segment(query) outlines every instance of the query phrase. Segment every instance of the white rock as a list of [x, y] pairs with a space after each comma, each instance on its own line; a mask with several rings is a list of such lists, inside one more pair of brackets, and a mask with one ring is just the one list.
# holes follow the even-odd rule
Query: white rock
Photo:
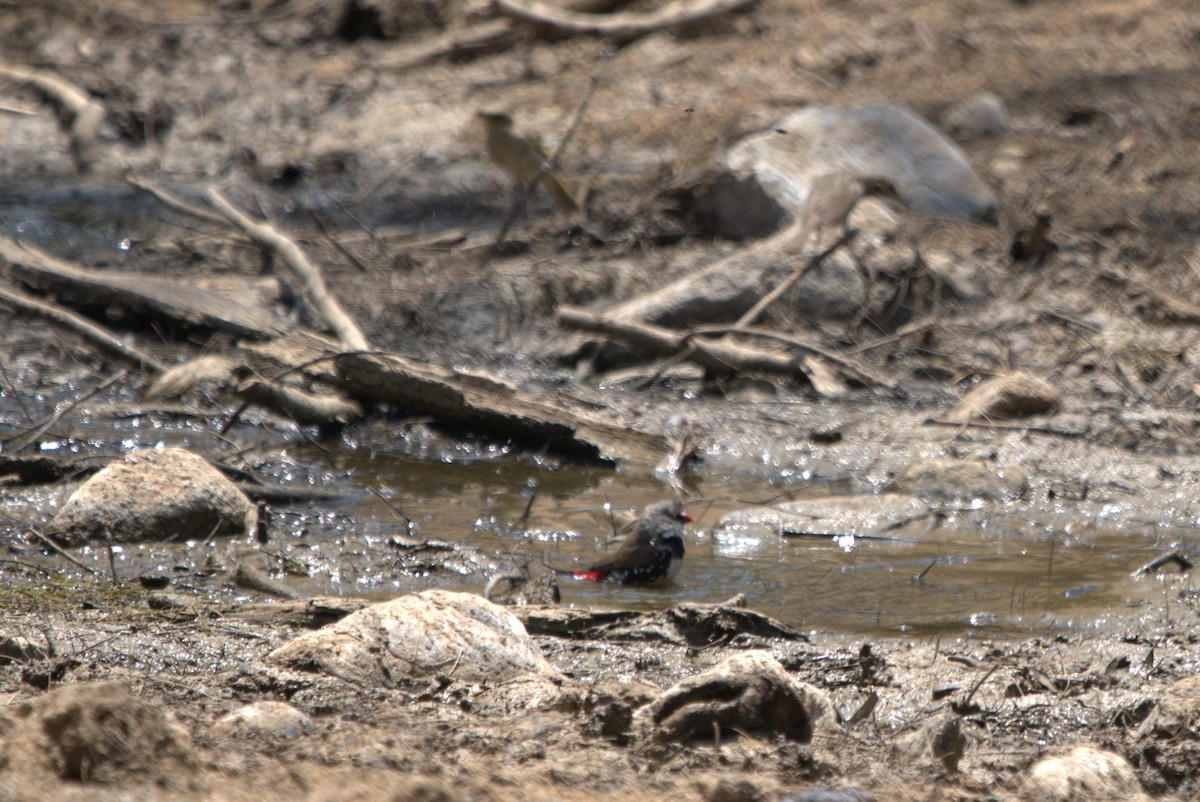
[[1024, 783], [1027, 797], [1043, 802], [1140, 802], [1147, 799], [1141, 788], [1131, 764], [1121, 755], [1084, 744], [1075, 747], [1064, 753], [1045, 757], [1031, 768]]
[[264, 700], [244, 706], [227, 714], [214, 723], [211, 729], [212, 734], [245, 738], [264, 737], [287, 739], [293, 739], [314, 726], [311, 718], [290, 704], [278, 701]]
[[401, 679], [442, 675], [473, 682], [502, 682], [524, 674], [557, 675], [534, 645], [523, 625], [511, 612], [476, 595], [436, 590], [431, 590], [366, 607], [319, 631], [303, 634], [270, 653], [266, 662], [289, 668], [310, 670], [314, 667], [325, 673], [374, 686], [391, 686]]

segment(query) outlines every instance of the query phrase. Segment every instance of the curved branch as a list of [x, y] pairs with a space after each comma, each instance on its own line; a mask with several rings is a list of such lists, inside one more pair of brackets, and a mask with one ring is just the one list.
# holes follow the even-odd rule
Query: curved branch
[[502, 13], [525, 22], [546, 26], [569, 33], [608, 36], [624, 40], [636, 38], [666, 28], [688, 24], [752, 5], [758, 0], [674, 0], [653, 11], [642, 13], [593, 14], [562, 9], [540, 0], [495, 0], [496, 7]]
[[107, 113], [105, 107], [83, 90], [48, 72], [0, 64], [0, 77], [31, 86], [59, 107], [60, 115], [71, 141], [71, 150], [80, 172], [87, 172], [99, 159], [98, 129]]
[[305, 255], [296, 242], [268, 223], [255, 222], [237, 209], [214, 187], [210, 187], [205, 195], [220, 213], [258, 245], [268, 249], [279, 256], [301, 283], [306, 296], [323, 320], [335, 334], [342, 345], [348, 350], [369, 350], [370, 346], [365, 336], [339, 303], [328, 290], [320, 271]]

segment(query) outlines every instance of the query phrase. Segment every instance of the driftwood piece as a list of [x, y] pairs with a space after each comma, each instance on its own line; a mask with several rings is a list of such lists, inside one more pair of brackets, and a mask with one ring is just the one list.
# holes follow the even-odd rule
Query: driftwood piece
[[84, 91], [49, 72], [0, 64], [0, 77], [29, 85], [58, 106], [62, 124], [69, 136], [72, 155], [80, 172], [88, 172], [99, 159], [99, 127], [107, 113], [105, 108]]
[[300, 425], [335, 426], [343, 425], [361, 417], [363, 413], [362, 407], [356, 402], [337, 395], [313, 393], [300, 388], [276, 383], [252, 376], [240, 383], [235, 392], [245, 402], [263, 407], [293, 420]]
[[565, 306], [558, 309], [558, 321], [562, 325], [583, 331], [601, 334], [629, 345], [639, 350], [660, 356], [671, 356], [691, 350], [689, 359], [716, 373], [747, 372], [761, 372], [808, 378], [795, 356], [788, 353], [752, 348], [724, 339], [712, 340], [691, 336], [691, 332], [682, 332], [650, 324], [617, 319], [607, 314], [600, 314], [579, 308]]
[[495, 5], [499, 12], [520, 20], [571, 34], [606, 36], [624, 42], [667, 28], [682, 26], [753, 5], [757, 0], [674, 0], [653, 11], [639, 13], [629, 12], [604, 15], [585, 13], [560, 8], [539, 0], [496, 0]]
[[[162, 363], [133, 346], [126, 344], [114, 333], [61, 306], [33, 298], [15, 289], [0, 286], [0, 303], [47, 319], [81, 336], [108, 353], [147, 369], [158, 372], [165, 368]], [[3, 243], [0, 239], [0, 258], [4, 258]]]
[[[454, 29], [433, 37], [396, 48], [371, 63], [374, 68], [402, 71], [442, 58], [455, 58], [487, 51], [497, 51], [507, 49], [527, 37], [527, 26], [510, 19], [490, 19], [479, 23]], [[567, 0], [565, 10], [582, 13], [600, 13], [608, 10], [619, 4], [620, 0]]]
[[440, 423], [535, 449], [546, 449], [587, 461], [629, 460], [654, 465], [670, 452], [671, 445], [665, 435], [641, 431], [610, 422], [524, 392], [511, 383], [491, 376], [450, 369], [393, 355], [345, 354], [335, 360], [341, 385], [358, 397], [396, 405], [414, 415], [431, 415]]
[[370, 348], [365, 336], [339, 303], [328, 291], [320, 271], [311, 263], [298, 245], [290, 238], [268, 223], [255, 222], [238, 210], [215, 188], [210, 188], [206, 194], [209, 199], [225, 217], [257, 244], [279, 255], [300, 282], [307, 298], [320, 316], [347, 350], [366, 350]]
[[683, 603], [669, 609], [651, 612], [631, 611], [593, 611], [556, 607], [529, 606], [513, 608], [512, 612], [520, 619], [530, 634], [575, 639], [630, 641], [657, 640], [693, 646], [703, 646], [726, 642], [738, 636], [746, 636], [793, 641], [807, 641], [802, 633], [761, 613], [744, 608], [736, 599], [720, 604]]
[[502, 49], [520, 40], [525, 33], [508, 19], [492, 20], [468, 27], [456, 29], [396, 50], [374, 62], [373, 67], [402, 71], [442, 58], [456, 57], [487, 50]]
[[329, 596], [320, 596], [307, 599], [284, 599], [276, 601], [247, 603], [220, 609], [222, 617], [274, 626], [294, 626], [309, 629], [317, 629], [339, 620], [370, 605], [379, 602], [361, 598]]
[[1105, 270], [1099, 275], [1128, 289], [1130, 297], [1136, 301], [1138, 310], [1148, 319], [1156, 319], [1166, 322], [1192, 324], [1200, 323], [1200, 306], [1179, 299], [1136, 277], [1113, 270]]
[[685, 327], [734, 321], [753, 306], [773, 286], [770, 277], [789, 273], [794, 257], [786, 251], [794, 235], [790, 229], [737, 251], [696, 272], [684, 276], [657, 289], [612, 306], [606, 313], [610, 319], [622, 321], [643, 321], [664, 326]]
[[712, 326], [695, 329], [694, 334], [711, 334], [715, 335], [736, 333], [744, 336], [759, 337], [780, 342], [812, 354], [836, 365], [839, 372], [867, 386], [883, 388], [894, 394], [903, 394], [904, 390], [899, 383], [888, 377], [871, 370], [858, 361], [844, 353], [831, 350], [812, 342], [806, 337], [755, 327]]
[[206, 354], [164, 370], [143, 393], [143, 399], [150, 400], [179, 398], [196, 388], [205, 385], [225, 385], [231, 382], [234, 371], [238, 366], [238, 362], [231, 357], [219, 354]]
[[[857, 230], [849, 229], [838, 240], [825, 250], [813, 256], [808, 262], [796, 269], [786, 278], [762, 297], [747, 311], [737, 320], [736, 327], [741, 328], [751, 325], [756, 322], [762, 313], [799, 282], [812, 270], [818, 267], [826, 257], [839, 248], [849, 244], [857, 234]], [[807, 239], [809, 231], [802, 231], [803, 238]]]
[[191, 328], [224, 330], [242, 337], [264, 339], [282, 334], [283, 324], [274, 327], [268, 322], [263, 322], [264, 310], [239, 298], [159, 276], [122, 271], [89, 271], [59, 260], [27, 244], [0, 237], [0, 260], [9, 264], [14, 277], [23, 283], [40, 290], [53, 292], [60, 299], [73, 305], [90, 308], [119, 309], [131, 315], [151, 317]]

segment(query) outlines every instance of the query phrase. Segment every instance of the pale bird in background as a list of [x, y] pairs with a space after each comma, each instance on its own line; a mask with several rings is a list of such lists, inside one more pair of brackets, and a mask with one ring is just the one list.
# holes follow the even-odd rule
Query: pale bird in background
[[902, 202], [894, 184], [887, 178], [848, 172], [821, 175], [813, 179], [809, 194], [801, 213], [798, 231], [787, 249], [797, 251], [805, 245], [812, 234], [828, 227], [841, 226], [844, 234], [848, 226], [849, 216], [860, 200], [867, 197], [876, 197], [886, 200]]
[[534, 182], [540, 182], [551, 196], [559, 212], [563, 214], [572, 215], [579, 212], [579, 206], [572, 193], [551, 165], [549, 156], [536, 138], [528, 138], [514, 131], [512, 116], [502, 111], [485, 107], [476, 113], [484, 122], [486, 133], [486, 152], [492, 162], [503, 170], [525, 191], [532, 187]]

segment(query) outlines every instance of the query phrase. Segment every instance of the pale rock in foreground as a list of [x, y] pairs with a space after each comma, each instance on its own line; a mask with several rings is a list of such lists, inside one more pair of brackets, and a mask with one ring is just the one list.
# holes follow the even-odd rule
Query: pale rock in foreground
[[249, 739], [259, 737], [286, 739], [294, 739], [314, 726], [311, 718], [293, 706], [284, 702], [268, 700], [262, 700], [241, 707], [223, 716], [214, 723], [210, 729], [211, 734]]
[[1045, 757], [1033, 765], [1025, 779], [1024, 787], [1027, 798], [1041, 802], [1142, 802], [1148, 798], [1142, 791], [1132, 765], [1121, 755], [1083, 743], [1063, 753]]
[[210, 537], [247, 534], [254, 520], [254, 506], [238, 488], [204, 459], [184, 449], [140, 450], [112, 463], [85, 482], [74, 492], [45, 529], [45, 534], [71, 547], [102, 539], [122, 543]]
[[301, 635], [267, 655], [266, 663], [291, 669], [318, 672], [371, 686], [387, 687], [405, 679], [445, 675], [468, 682], [503, 682], [529, 673], [555, 678], [556, 672], [535, 647], [521, 622], [511, 612], [476, 595], [437, 590], [430, 590], [366, 607], [321, 630]]

